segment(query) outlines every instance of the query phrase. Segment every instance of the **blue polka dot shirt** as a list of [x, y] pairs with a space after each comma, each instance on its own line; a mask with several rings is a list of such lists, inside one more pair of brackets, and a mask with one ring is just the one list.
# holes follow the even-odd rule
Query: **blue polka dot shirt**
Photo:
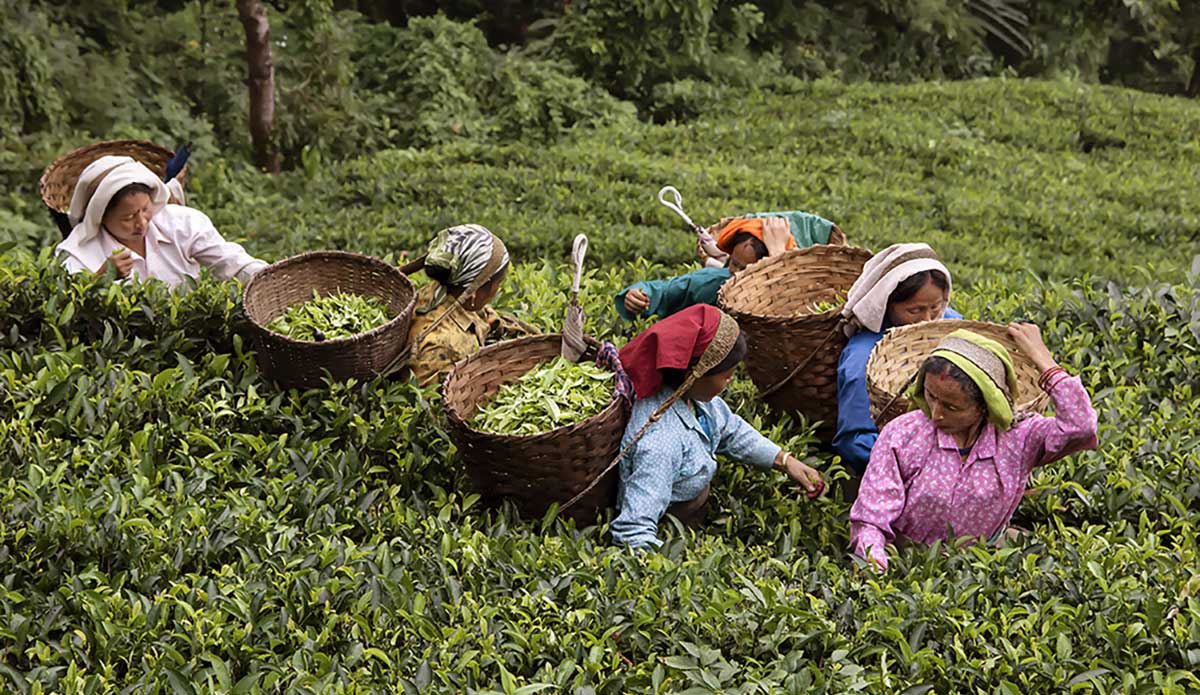
[[[635, 547], [658, 546], [657, 524], [670, 504], [692, 500], [711, 482], [716, 470], [716, 454], [722, 454], [755, 466], [769, 469], [781, 449], [733, 412], [719, 396], [706, 403], [694, 402], [696, 412], [681, 398], [649, 429], [620, 463], [619, 514], [612, 524], [612, 537], [618, 543]], [[665, 388], [658, 394], [635, 402], [622, 442], [623, 449], [652, 414], [670, 396], [671, 388]], [[696, 414], [706, 421], [702, 425]]]

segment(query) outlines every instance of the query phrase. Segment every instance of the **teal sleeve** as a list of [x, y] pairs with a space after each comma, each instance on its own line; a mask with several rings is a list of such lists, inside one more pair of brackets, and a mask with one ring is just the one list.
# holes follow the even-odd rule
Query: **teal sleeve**
[[624, 305], [626, 295], [630, 290], [638, 289], [644, 292], [649, 298], [649, 304], [646, 310], [642, 312], [641, 316], [651, 316], [659, 313], [659, 307], [664, 303], [678, 303], [678, 299], [672, 297], [680, 293], [679, 281], [687, 276], [683, 276], [664, 280], [651, 280], [636, 282], [615, 295], [615, 305], [619, 316], [626, 321], [633, 321], [636, 317], [627, 310]]
[[665, 317], [696, 304], [707, 304], [716, 305], [718, 293], [721, 285], [732, 276], [726, 268], [704, 268], [684, 275], [664, 280], [652, 280], [635, 283], [615, 296], [615, 303], [618, 314], [626, 321], [632, 321], [635, 317], [628, 312], [624, 305], [625, 296], [631, 289], [639, 289], [646, 293], [649, 299], [649, 306], [641, 315]]

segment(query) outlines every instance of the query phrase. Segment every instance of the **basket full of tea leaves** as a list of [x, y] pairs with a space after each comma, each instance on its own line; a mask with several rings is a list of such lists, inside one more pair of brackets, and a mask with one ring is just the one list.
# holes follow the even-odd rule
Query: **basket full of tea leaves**
[[560, 356], [528, 372], [516, 381], [503, 386], [489, 402], [479, 408], [472, 419], [472, 424], [477, 430], [508, 435], [533, 435], [576, 423], [597, 415], [613, 398], [613, 377], [612, 373], [589, 362], [571, 363]]
[[364, 333], [383, 325], [390, 319], [387, 305], [377, 297], [337, 291], [321, 297], [314, 289], [312, 299], [290, 307], [267, 325], [268, 329], [296, 340], [320, 342], [330, 339], [345, 338]]
[[288, 387], [317, 387], [326, 377], [338, 381], [349, 379], [371, 379], [383, 371], [404, 348], [415, 302], [416, 291], [406, 276], [395, 266], [379, 259], [345, 251], [320, 251], [301, 254], [272, 264], [254, 275], [243, 289], [243, 303], [258, 364], [266, 376]]
[[598, 511], [615, 503], [616, 480], [614, 472], [600, 475], [617, 454], [630, 410], [625, 399], [614, 397], [615, 381], [613, 373], [593, 363], [590, 353], [578, 364], [560, 358], [561, 335], [550, 334], [505, 341], [487, 347], [455, 365], [443, 384], [442, 393], [450, 437], [473, 483], [487, 503], [510, 499], [525, 517], [541, 517], [552, 503], [565, 503], [599, 477], [600, 482], [565, 513], [581, 521], [594, 520]]

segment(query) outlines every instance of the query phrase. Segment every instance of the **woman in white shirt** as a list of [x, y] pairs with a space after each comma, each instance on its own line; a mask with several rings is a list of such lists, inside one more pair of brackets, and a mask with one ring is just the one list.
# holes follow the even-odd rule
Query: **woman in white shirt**
[[155, 278], [174, 288], [189, 277], [197, 277], [201, 267], [207, 267], [217, 277], [224, 280], [236, 277], [244, 281], [268, 264], [247, 254], [241, 245], [224, 240], [206, 215], [195, 209], [168, 203], [168, 188], [149, 168], [127, 156], [104, 156], [84, 169], [75, 188], [68, 214], [74, 226], [71, 233], [56, 249], [65, 268], [72, 273], [88, 271], [100, 276], [111, 264], [119, 277], [140, 280]]

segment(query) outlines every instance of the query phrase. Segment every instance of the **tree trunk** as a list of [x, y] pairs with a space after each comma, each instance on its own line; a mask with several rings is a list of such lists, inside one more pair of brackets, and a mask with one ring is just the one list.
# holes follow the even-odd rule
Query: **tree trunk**
[[246, 51], [248, 67], [249, 108], [249, 126], [257, 165], [263, 170], [273, 174], [278, 173], [280, 169], [279, 154], [271, 143], [275, 114], [275, 83], [271, 44], [270, 25], [261, 0], [236, 0], [237, 11], [246, 35]]
[[1193, 50], [1193, 66], [1192, 75], [1186, 92], [1187, 96], [1194, 98], [1200, 97], [1200, 45]]

